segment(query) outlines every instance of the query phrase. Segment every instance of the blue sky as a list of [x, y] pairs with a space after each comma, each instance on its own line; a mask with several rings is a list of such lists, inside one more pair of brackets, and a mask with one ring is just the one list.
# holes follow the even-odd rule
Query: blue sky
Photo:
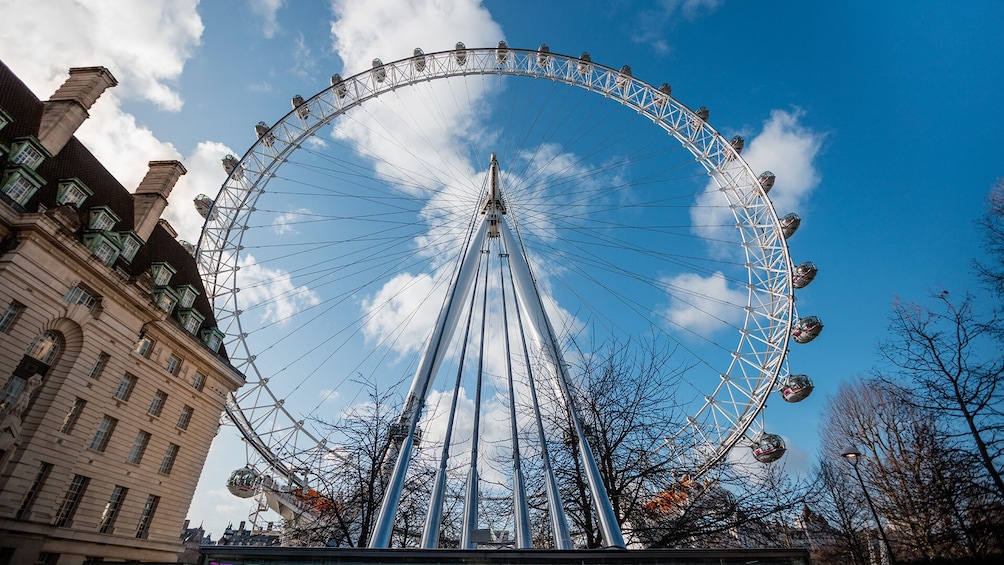
[[[128, 188], [137, 184], [150, 160], [181, 158], [189, 171], [173, 193], [167, 216], [185, 239], [196, 241], [201, 221], [189, 202], [196, 193], [215, 193], [225, 178], [218, 161], [225, 153], [243, 154], [253, 141], [252, 125], [260, 120], [274, 122], [287, 112], [292, 94], [309, 96], [325, 88], [332, 72], [347, 76], [366, 69], [374, 56], [389, 61], [408, 56], [416, 45], [431, 53], [463, 40], [469, 47], [490, 46], [503, 37], [511, 46], [532, 49], [546, 42], [553, 52], [575, 55], [587, 50], [595, 61], [614, 67], [629, 63], [635, 77], [653, 84], [672, 83], [674, 97], [690, 107], [709, 106], [712, 124], [727, 137], [737, 132], [752, 140], [784, 113], [790, 146], [803, 150], [794, 167], [800, 189], [792, 198], [804, 224], [791, 243], [795, 261], [812, 260], [822, 269], [814, 284], [798, 294], [800, 313], [820, 315], [827, 326], [819, 341], [791, 351], [792, 371], [808, 373], [818, 386], [812, 397], [793, 407], [773, 399], [768, 405], [768, 428], [789, 440], [788, 466], [795, 472], [808, 468], [817, 456], [817, 423], [825, 398], [842, 381], [866, 373], [878, 363], [876, 351], [893, 299], [922, 300], [931, 292], [976, 290], [970, 262], [981, 253], [973, 220], [982, 213], [985, 194], [1002, 172], [995, 134], [1004, 120], [999, 94], [1004, 88], [1004, 69], [996, 40], [1004, 18], [1000, 3], [860, 2], [805, 5], [800, 2], [757, 3], [704, 0], [645, 2], [416, 1], [412, 2], [284, 2], [280, 1], [48, 2], [31, 6], [0, 0], [0, 9], [10, 21], [0, 46], [0, 57], [43, 99], [56, 89], [70, 66], [108, 65], [121, 84], [101, 98], [79, 136]], [[222, 483], [234, 464], [234, 432], [225, 428], [216, 441], [190, 515], [218, 537], [227, 522], [245, 519], [245, 506], [225, 492]]]

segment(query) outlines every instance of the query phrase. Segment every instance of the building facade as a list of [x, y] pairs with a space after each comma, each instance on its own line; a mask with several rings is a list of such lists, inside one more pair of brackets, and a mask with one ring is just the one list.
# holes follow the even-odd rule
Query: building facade
[[187, 171], [178, 161], [154, 161], [139, 187], [127, 191], [74, 136], [94, 101], [117, 81], [106, 68], [74, 68], [64, 85], [43, 103], [0, 61], [0, 467], [0, 563], [81, 563], [88, 559], [176, 562], [186, 515], [228, 395], [244, 383], [243, 376], [230, 365], [190, 249], [160, 216], [177, 179]]

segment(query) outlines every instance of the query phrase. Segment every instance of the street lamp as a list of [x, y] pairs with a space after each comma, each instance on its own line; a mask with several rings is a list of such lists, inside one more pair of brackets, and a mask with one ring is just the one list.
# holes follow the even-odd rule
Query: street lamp
[[841, 455], [850, 462], [856, 474], [881, 536], [887, 552], [891, 564], [895, 563], [894, 555], [871, 498], [868, 492], [859, 469], [858, 468], [858, 459], [863, 456], [855, 447], [849, 446], [842, 451]]

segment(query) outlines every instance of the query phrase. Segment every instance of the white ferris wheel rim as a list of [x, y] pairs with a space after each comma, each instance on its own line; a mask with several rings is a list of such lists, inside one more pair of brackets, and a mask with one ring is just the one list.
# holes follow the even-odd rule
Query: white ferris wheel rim
[[[248, 149], [222, 187], [208, 215], [195, 253], [220, 329], [225, 329], [227, 350], [232, 366], [252, 377], [242, 390], [229, 396], [227, 412], [247, 443], [275, 473], [300, 484], [305, 470], [317, 465], [317, 452], [325, 450], [325, 440], [314, 435], [269, 388], [268, 379], [259, 372], [236, 306], [238, 259], [243, 233], [247, 228], [256, 201], [279, 166], [309, 138], [343, 114], [387, 92], [427, 82], [466, 75], [501, 75], [540, 78], [591, 91], [637, 111], [676, 139], [705, 168], [729, 202], [744, 244], [748, 279], [744, 325], [727, 369], [721, 372], [721, 381], [700, 410], [688, 417], [686, 436], [701, 459], [689, 472], [694, 478], [717, 464], [750, 430], [784, 371], [791, 325], [796, 321], [791, 259], [776, 211], [749, 165], [720, 133], [669, 94], [624, 72], [579, 58], [538, 50], [501, 47], [467, 48], [417, 55], [381, 65], [344, 79], [303, 102], [307, 112], [290, 111]], [[747, 383], [735, 395], [737, 382]], [[721, 401], [738, 396], [740, 401]]]

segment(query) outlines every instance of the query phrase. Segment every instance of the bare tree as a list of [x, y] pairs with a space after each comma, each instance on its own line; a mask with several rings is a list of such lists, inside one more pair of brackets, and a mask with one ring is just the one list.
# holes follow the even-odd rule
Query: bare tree
[[987, 200], [987, 212], [976, 222], [982, 232], [984, 248], [989, 254], [988, 260], [983, 262], [977, 261], [976, 265], [977, 271], [984, 283], [1000, 297], [1004, 298], [1004, 179], [998, 179], [990, 190]]
[[[887, 523], [886, 532], [898, 558], [912, 560], [980, 558], [1000, 551], [1000, 544], [988, 528], [988, 522], [1004, 526], [999, 506], [989, 496], [985, 478], [979, 474], [979, 461], [959, 438], [950, 433], [941, 414], [905, 400], [901, 390], [879, 379], [853, 381], [841, 386], [836, 396], [829, 401], [824, 411], [821, 433], [824, 459], [838, 457], [842, 447], [852, 443], [867, 456], [859, 469], [879, 515]], [[863, 525], [858, 516], [844, 508], [834, 499], [854, 490], [841, 483], [854, 484], [850, 466], [830, 468], [823, 482], [829, 489], [830, 512], [825, 517], [844, 530], [839, 534], [848, 553], [856, 554], [855, 531]]]
[[999, 336], [993, 329], [997, 326], [996, 319], [977, 319], [972, 298], [969, 294], [957, 305], [952, 302], [946, 290], [934, 299], [942, 303], [944, 311], [935, 311], [921, 305], [898, 302], [894, 305], [888, 340], [881, 345], [880, 353], [892, 366], [890, 373], [881, 373], [884, 381], [896, 387], [903, 401], [936, 414], [950, 424], [949, 431], [953, 438], [965, 438], [970, 442], [997, 494], [1004, 500], [1004, 480], [1001, 475], [1001, 467], [1004, 463], [1004, 357]]

